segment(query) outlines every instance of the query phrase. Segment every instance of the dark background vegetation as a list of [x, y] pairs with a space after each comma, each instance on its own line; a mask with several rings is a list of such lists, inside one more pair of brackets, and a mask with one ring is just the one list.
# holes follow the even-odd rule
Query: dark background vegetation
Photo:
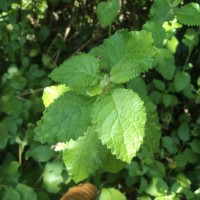
[[[17, 195], [13, 188], [18, 186], [17, 191], [23, 192], [23, 187], [31, 188], [37, 193], [38, 199], [58, 199], [74, 183], [70, 181], [63, 166], [62, 178], [59, 184], [49, 180], [45, 181], [43, 176], [48, 164], [60, 160], [60, 155], [54, 152], [47, 144], [45, 151], [39, 142], [34, 141], [34, 129], [44, 110], [42, 99], [42, 92], [45, 87], [55, 84], [48, 78], [48, 74], [70, 56], [83, 52], [87, 52], [92, 48], [102, 43], [104, 39], [108, 37], [108, 28], [102, 28], [98, 21], [95, 11], [99, 0], [84, 0], [80, 1], [68, 0], [0, 0], [0, 7], [0, 199], [6, 199], [6, 190], [12, 191], [13, 195]], [[159, 119], [161, 124], [162, 134], [160, 149], [160, 153], [153, 156], [147, 152], [140, 152], [132, 164], [117, 174], [98, 173], [89, 180], [100, 188], [104, 186], [118, 188], [125, 193], [128, 199], [140, 199], [151, 199], [152, 193], [145, 190], [156, 175], [162, 177], [161, 182], [152, 184], [161, 186], [160, 193], [164, 195], [167, 190], [167, 195], [178, 194], [176, 198], [172, 197], [168, 199], [190, 199], [200, 187], [200, 115], [199, 105], [200, 101], [199, 91], [200, 59], [200, 42], [195, 46], [190, 53], [187, 46], [183, 44], [182, 40], [188, 27], [184, 26], [176, 30], [176, 36], [179, 42], [175, 56], [177, 69], [182, 70], [182, 65], [190, 76], [193, 89], [187, 95], [183, 92], [175, 93], [178, 102], [169, 106], [161, 101], [157, 101]], [[135, 0], [126, 0], [122, 2], [120, 13], [112, 25], [112, 33], [123, 28], [131, 30], [140, 30], [149, 17], [150, 9], [153, 1]], [[152, 79], [160, 79], [170, 88], [170, 82], [163, 79], [157, 71], [153, 70], [146, 75], [146, 81], [149, 94], [153, 92], [165, 93], [167, 91], [161, 91], [152, 83]], [[181, 192], [177, 192], [178, 185], [184, 186]], [[194, 67], [187, 67], [190, 62]], [[182, 130], [187, 132], [180, 136]], [[198, 32], [198, 26], [193, 28]], [[55, 185], [59, 189], [52, 189]], [[187, 3], [192, 1], [183, 1]]]

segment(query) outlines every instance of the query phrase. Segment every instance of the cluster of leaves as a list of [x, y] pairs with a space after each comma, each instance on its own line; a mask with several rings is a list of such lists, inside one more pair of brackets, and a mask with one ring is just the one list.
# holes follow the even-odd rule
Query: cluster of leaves
[[[18, 3], [12, 0], [1, 0], [0, 5], [1, 12], [0, 19], [0, 52], [1, 61], [0, 65], [1, 81], [0, 116], [0, 147], [2, 155], [0, 159], [0, 196], [4, 200], [18, 199], [16, 200], [58, 199], [72, 184], [88, 179], [100, 189], [104, 185], [97, 199], [132, 199], [145, 200], [154, 199], [161, 200], [200, 199], [200, 164], [198, 159], [200, 152], [200, 119], [199, 115], [200, 91], [200, 60], [199, 43], [200, 10], [199, 5], [193, 1], [188, 3], [181, 0], [157, 0], [151, 3], [140, 0], [134, 2], [113, 0], [88, 2], [84, 1], [56, 0], [36, 0], [34, 4], [29, 1], [22, 0]], [[72, 56], [66, 60], [73, 52], [77, 53], [83, 49], [88, 52]], [[51, 70], [49, 77], [61, 85], [52, 86], [52, 82], [47, 76]], [[41, 112], [45, 109], [44, 113], [36, 127], [36, 122], [41, 118]], [[64, 25], [63, 21], [69, 23]], [[41, 93], [44, 89], [42, 99]]]

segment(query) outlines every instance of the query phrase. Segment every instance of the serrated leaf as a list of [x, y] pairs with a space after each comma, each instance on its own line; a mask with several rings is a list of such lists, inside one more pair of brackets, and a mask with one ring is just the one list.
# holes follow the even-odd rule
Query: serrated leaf
[[104, 2], [101, 2], [98, 4], [96, 12], [98, 20], [99, 20], [100, 24], [104, 27], [106, 27], [112, 24], [113, 21], [117, 15], [120, 8], [120, 1], [118, 0], [108, 0]]
[[162, 76], [168, 80], [171, 80], [173, 78], [175, 70], [176, 69], [174, 57], [172, 53], [167, 49], [160, 49], [156, 48], [156, 53], [154, 63], [155, 67], [154, 67]]
[[96, 170], [99, 166], [101, 162], [101, 151], [102, 145], [98, 137], [96, 131], [95, 133], [94, 128], [89, 128], [85, 134], [83, 135], [85, 136], [79, 137], [77, 141], [70, 140], [67, 147], [64, 151], [63, 156], [64, 162], [68, 171], [69, 174], [75, 182], [79, 182], [85, 179], [86, 178]]
[[98, 76], [99, 70], [99, 65], [97, 61], [92, 55], [86, 54], [80, 54], [82, 55], [77, 55], [72, 57], [66, 61], [58, 68], [54, 69], [52, 73], [48, 76], [55, 81], [63, 83], [73, 88], [80, 87], [90, 87], [96, 84], [99, 78]]
[[111, 73], [111, 80], [116, 83], [121, 83], [126, 82], [135, 77], [140, 75], [141, 73], [146, 71], [152, 67], [152, 57], [154, 53], [152, 46], [153, 41], [151, 33], [145, 31], [137, 32], [139, 31], [132, 32], [128, 32], [127, 30], [123, 30], [116, 33], [112, 36], [106, 40], [104, 42], [100, 47], [102, 51], [102, 55], [107, 62], [109, 67], [112, 68]]
[[100, 194], [99, 199], [100, 200], [126, 200], [126, 197], [118, 190], [114, 188], [103, 188]]
[[41, 120], [39, 121], [35, 130], [36, 134], [34, 138], [42, 143], [49, 142], [47, 143], [58, 142], [65, 142], [71, 139], [76, 139], [83, 134], [83, 132], [87, 130], [87, 128], [90, 123], [91, 100], [90, 99], [72, 92], [68, 92], [57, 99], [47, 108]]
[[175, 14], [177, 17], [178, 21], [179, 21], [183, 24], [190, 26], [200, 26], [200, 8], [199, 4], [195, 3], [189, 3], [180, 8], [175, 10]]
[[24, 184], [19, 183], [16, 187], [16, 189], [20, 194], [20, 198], [21, 196], [20, 200], [37, 200], [37, 196], [34, 190], [30, 187]]
[[153, 21], [157, 22], [157, 23], [162, 25], [165, 21], [172, 20], [174, 15], [173, 8], [177, 5], [172, 3], [168, 0], [155, 0], [150, 10], [150, 14], [153, 20]]
[[136, 154], [140, 147], [143, 142], [145, 128], [146, 116], [145, 106], [144, 108], [143, 102], [137, 94], [131, 90], [125, 89], [115, 89], [114, 91], [101, 97], [94, 103], [92, 117], [92, 121], [96, 126], [96, 130], [99, 134], [99, 137], [103, 144], [104, 144], [111, 150], [112, 154], [116, 155], [120, 159], [125, 162], [130, 163], [132, 159]]
[[156, 109], [156, 107], [148, 96], [140, 96], [143, 101], [144, 101], [144, 105], [146, 109], [147, 119], [145, 126], [145, 137], [143, 146], [150, 150], [154, 152], [158, 152], [159, 150], [159, 149], [161, 134], [159, 120]]
[[185, 89], [190, 83], [191, 79], [190, 75], [188, 73], [181, 71], [183, 72], [177, 72], [174, 78], [174, 84], [176, 91], [180, 92], [181, 91]]

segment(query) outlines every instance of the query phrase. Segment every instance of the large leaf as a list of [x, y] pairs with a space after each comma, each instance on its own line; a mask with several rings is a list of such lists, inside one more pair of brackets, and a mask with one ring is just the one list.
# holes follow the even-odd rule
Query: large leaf
[[187, 4], [182, 7], [178, 9], [176, 9], [175, 14], [177, 17], [178, 21], [179, 21], [183, 24], [191, 26], [200, 26], [200, 8], [199, 4], [195, 3], [189, 3]]
[[118, 0], [108, 0], [104, 2], [100, 2], [97, 7], [97, 11], [96, 11], [98, 19], [101, 25], [104, 27], [111, 25], [115, 17], [117, 16], [119, 8], [120, 8], [120, 1]]
[[99, 78], [98, 76], [99, 70], [99, 65], [97, 61], [92, 55], [86, 54], [82, 54], [80, 55], [74, 56], [69, 59], [62, 64], [59, 68], [54, 69], [52, 73], [48, 76], [51, 78], [55, 81], [59, 82], [64, 83], [73, 88], [74, 87], [88, 87], [92, 86], [96, 84]]
[[172, 53], [167, 49], [160, 49], [156, 48], [156, 53], [154, 62], [155, 68], [162, 76], [168, 80], [171, 80], [173, 78], [175, 70], [176, 69], [174, 57]]
[[112, 154], [116, 155], [118, 159], [130, 163], [132, 159], [136, 154], [140, 147], [143, 142], [144, 133], [145, 129], [146, 115], [145, 106], [144, 108], [143, 102], [136, 93], [131, 90], [125, 89], [115, 89], [114, 91], [106, 95], [100, 97], [94, 104], [92, 117], [93, 119], [93, 123], [96, 124], [96, 129], [103, 144], [106, 144], [109, 149], [111, 149]]
[[137, 32], [128, 32], [127, 30], [123, 30], [116, 33], [105, 41], [100, 47], [103, 58], [107, 61], [107, 65], [112, 68], [111, 73], [111, 80], [116, 83], [121, 83], [126, 82], [135, 77], [140, 75], [141, 73], [146, 71], [152, 67], [152, 56], [154, 55], [154, 51], [152, 47], [153, 40], [151, 34], [151, 33], [145, 31]]
[[67, 141], [71, 139], [77, 139], [81, 135], [83, 135], [83, 132], [87, 130], [87, 128], [90, 123], [90, 110], [91, 104], [90, 99], [76, 94], [72, 92], [68, 92], [54, 101], [46, 110], [41, 120], [39, 121], [35, 130], [36, 134], [35, 139], [43, 143], [48, 142], [48, 143], [55, 142], [63, 142]]
[[94, 128], [89, 128], [83, 137], [79, 137], [77, 141], [70, 140], [67, 147], [64, 152], [63, 155], [64, 162], [68, 171], [72, 178], [75, 182], [79, 182], [85, 179], [86, 178], [96, 170], [99, 166], [101, 162], [101, 151], [102, 145], [98, 137], [96, 131], [95, 133]]

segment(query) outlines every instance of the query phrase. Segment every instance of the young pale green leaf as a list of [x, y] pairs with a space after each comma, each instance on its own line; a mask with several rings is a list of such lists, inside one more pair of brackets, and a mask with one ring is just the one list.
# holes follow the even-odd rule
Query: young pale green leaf
[[145, 126], [145, 135], [144, 144], [143, 144], [145, 148], [154, 152], [158, 152], [159, 150], [159, 149], [161, 134], [159, 120], [156, 109], [156, 107], [148, 96], [140, 96], [144, 103], [146, 109], [147, 119]]
[[64, 167], [62, 162], [56, 161], [49, 163], [46, 164], [45, 169], [43, 173], [43, 181], [44, 185], [46, 188], [48, 192], [53, 193], [57, 193], [61, 188], [61, 186], [60, 186], [63, 181], [62, 172]]
[[175, 10], [175, 14], [177, 17], [178, 21], [179, 21], [183, 24], [190, 26], [200, 26], [200, 8], [199, 4], [195, 3], [189, 3], [180, 8]]
[[104, 2], [100, 2], [97, 7], [96, 13], [99, 21], [102, 26], [105, 27], [106, 27], [112, 24], [113, 21], [117, 15], [120, 8], [120, 1], [118, 0], [108, 0]]
[[180, 92], [181, 91], [183, 90], [190, 84], [191, 78], [189, 74], [185, 72], [177, 72], [174, 78], [174, 84], [176, 91]]
[[174, 57], [172, 53], [167, 49], [160, 49], [156, 48], [156, 53], [154, 63], [155, 67], [154, 67], [162, 76], [168, 80], [171, 80], [173, 78], [175, 70], [176, 69]]
[[72, 178], [75, 182], [79, 182], [85, 179], [86, 178], [96, 170], [99, 166], [101, 162], [101, 150], [103, 146], [100, 141], [97, 134], [94, 130], [94, 128], [89, 128], [83, 137], [79, 137], [77, 141], [70, 140], [67, 147], [64, 151], [63, 156], [64, 162], [68, 171], [68, 172]]
[[132, 32], [128, 32], [127, 30], [123, 30], [116, 33], [108, 39], [104, 41], [104, 43], [100, 46], [103, 58], [106, 60], [109, 67], [112, 68], [111, 73], [111, 80], [116, 83], [124, 83], [146, 71], [152, 67], [152, 56], [154, 55], [154, 51], [152, 45], [153, 41], [151, 33], [144, 31], [136, 32], [138, 31]]
[[49, 142], [47, 143], [58, 142], [63, 142], [67, 141], [71, 139], [76, 139], [83, 134], [83, 132], [87, 130], [87, 128], [90, 123], [91, 100], [90, 99], [74, 93], [72, 92], [68, 92], [57, 99], [47, 108], [41, 120], [39, 121], [35, 130], [36, 134], [34, 138], [42, 143]]
[[136, 154], [140, 147], [143, 142], [144, 134], [145, 130], [146, 114], [145, 108], [143, 102], [137, 94], [131, 90], [127, 89], [116, 89], [108, 94], [101, 96], [95, 103], [93, 107], [92, 120], [96, 126], [96, 130], [99, 134], [99, 137], [103, 144], [105, 144], [111, 150], [112, 154], [116, 155], [118, 159], [120, 159], [125, 162], [130, 163], [132, 159]]
[[153, 4], [150, 11], [150, 14], [152, 18], [152, 20], [161, 25], [166, 21], [171, 20], [173, 19], [174, 15], [173, 8], [178, 4], [173, 4], [172, 1], [166, 0], [155, 0]]
[[62, 64], [59, 68], [54, 69], [52, 73], [48, 76], [55, 81], [63, 83], [73, 88], [80, 87], [88, 87], [92, 86], [96, 84], [99, 78], [98, 76], [99, 70], [99, 65], [97, 61], [92, 55], [86, 54], [82, 54], [80, 55], [74, 56], [69, 59]]
[[99, 199], [100, 200], [126, 200], [126, 197], [118, 190], [114, 188], [103, 188], [100, 194]]

